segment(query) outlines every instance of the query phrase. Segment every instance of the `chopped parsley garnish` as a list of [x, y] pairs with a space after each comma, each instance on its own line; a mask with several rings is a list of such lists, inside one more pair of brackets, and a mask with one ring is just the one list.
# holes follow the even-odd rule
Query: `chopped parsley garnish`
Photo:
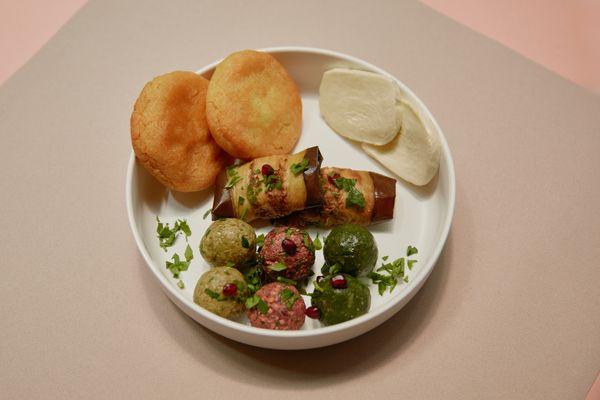
[[348, 193], [346, 200], [346, 205], [347, 207], [356, 206], [356, 207], [361, 209], [365, 207], [365, 199], [362, 193], [355, 188], [352, 188]]
[[324, 264], [322, 268], [321, 269], [321, 273], [325, 276], [330, 275], [334, 275], [340, 272], [341, 272], [341, 267], [339, 264], [335, 264], [331, 266], [327, 265], [329, 264]]
[[[378, 291], [381, 296], [389, 287], [389, 292], [391, 293], [398, 283], [398, 279], [404, 279], [405, 277], [404, 271], [405, 267], [405, 258], [400, 258], [388, 263], [383, 263], [381, 267], [377, 269], [378, 272], [371, 272], [368, 276], [372, 281], [373, 283], [378, 285]], [[380, 271], [383, 271], [387, 274], [378, 273]]]
[[261, 269], [258, 267], [251, 267], [244, 275], [248, 289], [251, 294], [255, 293], [262, 285], [261, 273]]
[[284, 233], [286, 238], [290, 238], [291, 237], [292, 229], [288, 227], [284, 230]]
[[267, 314], [269, 309], [267, 304], [261, 299], [259, 299], [259, 301], [257, 305], [257, 309], [263, 314]]
[[250, 204], [256, 204], [257, 200], [257, 193], [255, 193], [254, 187], [252, 183], [252, 181], [248, 186], [246, 190], [246, 195]]
[[254, 295], [247, 298], [245, 302], [245, 306], [247, 309], [251, 309], [255, 307], [263, 314], [267, 314], [268, 312], [268, 306], [258, 295], [254, 294]]
[[415, 247], [409, 245], [407, 248], [407, 256], [412, 256], [410, 255], [418, 254], [418, 249]]
[[273, 174], [269, 175], [265, 175], [263, 179], [265, 186], [267, 191], [271, 191], [275, 189], [280, 190], [282, 190], [282, 182], [278, 175], [276, 174]]
[[172, 229], [170, 228], [168, 223], [163, 224], [160, 220], [158, 216], [156, 217], [157, 223], [157, 236], [159, 240], [159, 244], [161, 248], [165, 251], [167, 250], [167, 247], [171, 247], [175, 240], [177, 231], [176, 226]]
[[277, 282], [284, 283], [294, 286], [295, 286], [299, 283], [297, 281], [280, 276], [277, 277]]
[[397, 277], [390, 275], [385, 275], [374, 272], [371, 272], [368, 277], [371, 278], [372, 282], [378, 286], [378, 293], [382, 296], [384, 293], [388, 287], [390, 292], [394, 289], [397, 284]]
[[227, 175], [229, 179], [225, 187], [226, 189], [230, 189], [234, 187], [236, 183], [238, 183], [242, 178], [240, 177], [236, 168], [236, 166], [231, 166], [227, 168]]
[[186, 220], [177, 220], [176, 224], [183, 233], [185, 234], [186, 240], [187, 242], [188, 237], [191, 236], [192, 233], [190, 228]]
[[382, 259], [383, 261], [387, 261], [389, 257], [390, 256], [385, 255], [387, 256], [383, 256]]
[[324, 288], [320, 286], [318, 282], [315, 279], [313, 282], [314, 290], [321, 292], [325, 291], [324, 290]]
[[[398, 283], [398, 278], [405, 282], [409, 282], [408, 277], [405, 273], [405, 264], [410, 271], [417, 260], [411, 259], [406, 259], [403, 257], [395, 260], [389, 263], [385, 263], [389, 256], [385, 256], [381, 259], [385, 262], [376, 271], [370, 273], [368, 276], [374, 284], [377, 284], [379, 293], [381, 296], [388, 288], [391, 293]], [[412, 246], [408, 246], [407, 251], [407, 255], [410, 256], [418, 253], [418, 250]]]
[[262, 247], [264, 244], [265, 236], [264, 234], [260, 234], [256, 239], [256, 243], [258, 247]]
[[206, 288], [204, 291], [205, 293], [206, 294], [213, 299], [220, 301], [224, 300], [224, 299], [221, 295], [221, 294], [211, 290], [211, 289]]
[[181, 280], [180, 279], [177, 283], [177, 285], [180, 289], [184, 289], [185, 287], [184, 282]]
[[210, 214], [212, 210], [210, 209], [208, 209], [203, 215], [203, 219], [206, 219], [209, 214], [210, 216]]
[[321, 241], [319, 237], [319, 233], [317, 233], [317, 235], [314, 241], [313, 242], [316, 250], [320, 250], [322, 249], [322, 245]]
[[231, 261], [228, 261], [226, 264], [227, 267], [233, 268], [235, 267], [235, 263]]
[[340, 177], [335, 179], [334, 178], [334, 183], [337, 188], [345, 191], [348, 193], [346, 199], [346, 207], [356, 206], [358, 208], [365, 208], [365, 199], [362, 193], [355, 187], [356, 183], [356, 180], [347, 178]]
[[283, 288], [280, 293], [280, 297], [281, 301], [285, 304], [288, 310], [291, 310], [296, 301], [300, 298], [294, 292], [288, 288]]
[[193, 252], [191, 248], [188, 243], [188, 245], [186, 247], [184, 254], [185, 257], [187, 262], [190, 262], [193, 258]]
[[315, 246], [313, 242], [311, 241], [310, 236], [307, 231], [303, 232], [303, 243], [313, 254], [315, 251]]
[[182, 271], [187, 271], [191, 260], [182, 261], [179, 256], [176, 252], [172, 257], [172, 261], [166, 261], [166, 268], [173, 274], [173, 278], [178, 279]]
[[177, 236], [180, 231], [184, 233], [187, 241], [188, 237], [191, 236], [191, 230], [188, 225], [186, 220], [182, 219], [175, 222], [173, 228], [170, 228], [169, 223], [162, 223], [157, 215], [156, 219], [157, 221], [157, 227], [156, 231], [159, 242], [160, 247], [165, 251], [174, 244], [175, 240]]
[[274, 271], [282, 271], [286, 269], [287, 268], [286, 265], [280, 262], [275, 262], [275, 263], [268, 265], [268, 268]]
[[292, 164], [290, 168], [291, 172], [295, 175], [297, 175], [303, 172], [308, 168], [309, 160], [305, 157], [303, 160], [298, 163], [296, 163]]
[[248, 239], [244, 236], [242, 236], [241, 240], [241, 244], [243, 248], [249, 248], [250, 246]]
[[241, 196], [239, 196], [238, 199], [238, 205], [240, 206], [244, 204], [245, 198]]

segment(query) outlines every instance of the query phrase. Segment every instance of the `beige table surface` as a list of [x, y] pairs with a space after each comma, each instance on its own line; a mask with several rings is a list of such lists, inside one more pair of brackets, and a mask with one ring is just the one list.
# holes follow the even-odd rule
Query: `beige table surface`
[[[157, 1], [141, 3], [113, 0], [89, 3], [36, 57], [0, 89], [0, 244], [2, 275], [0, 282], [0, 399], [145, 399], [162, 398], [185, 399], [405, 398], [414, 399], [583, 399], [600, 368], [600, 99], [500, 46], [415, 3], [350, 1], [246, 2]], [[127, 223], [124, 196], [126, 166], [130, 152], [128, 122], [131, 106], [143, 84], [155, 75], [174, 69], [196, 69], [237, 49], [278, 45], [307, 45], [339, 50], [373, 62], [402, 79], [426, 102], [444, 129], [455, 159], [457, 178], [457, 207], [450, 237], [440, 262], [425, 287], [401, 312], [376, 330], [344, 344], [314, 351], [280, 352], [248, 347], [219, 337], [200, 327], [170, 303], [150, 274], [136, 248]]]

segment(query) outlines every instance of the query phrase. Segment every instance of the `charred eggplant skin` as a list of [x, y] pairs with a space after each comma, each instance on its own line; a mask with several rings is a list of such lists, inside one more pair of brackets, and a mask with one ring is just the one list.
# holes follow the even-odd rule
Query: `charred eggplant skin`
[[373, 223], [393, 219], [396, 193], [396, 180], [392, 178], [373, 172], [369, 172], [370, 175], [373, 181], [375, 201], [371, 218], [371, 223]]

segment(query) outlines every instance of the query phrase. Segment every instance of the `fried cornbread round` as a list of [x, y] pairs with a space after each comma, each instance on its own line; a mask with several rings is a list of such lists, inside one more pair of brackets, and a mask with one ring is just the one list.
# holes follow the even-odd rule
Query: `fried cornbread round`
[[210, 134], [205, 115], [208, 80], [192, 72], [176, 71], [155, 78], [145, 85], [135, 104], [130, 123], [132, 145], [138, 161], [160, 182], [174, 191], [189, 192], [198, 191], [210, 187], [214, 182], [218, 173], [231, 161], [229, 156], [219, 147]]
[[244, 50], [230, 55], [217, 66], [210, 80], [207, 96], [206, 114], [211, 133], [217, 143], [228, 153], [238, 158], [249, 159], [270, 155], [286, 154], [292, 151], [300, 136], [302, 120], [302, 103], [297, 87], [283, 66], [271, 54], [250, 50]]

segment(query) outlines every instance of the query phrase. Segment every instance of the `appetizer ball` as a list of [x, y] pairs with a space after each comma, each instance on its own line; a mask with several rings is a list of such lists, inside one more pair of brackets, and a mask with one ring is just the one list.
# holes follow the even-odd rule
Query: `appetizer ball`
[[243, 276], [237, 269], [229, 267], [216, 267], [204, 273], [199, 279], [195, 288], [193, 298], [195, 303], [209, 311], [225, 318], [230, 318], [240, 315], [244, 309], [244, 302], [247, 292], [247, 287]]
[[365, 227], [359, 225], [347, 224], [333, 228], [324, 243], [323, 253], [327, 265], [331, 266], [337, 264], [341, 267], [341, 271], [347, 274], [355, 276], [364, 276], [371, 272], [376, 263], [378, 254], [378, 249], [373, 236]]
[[275, 282], [266, 285], [259, 289], [256, 293], [262, 303], [260, 303], [248, 310], [246, 312], [252, 326], [265, 329], [286, 330], [299, 330], [304, 323], [305, 317], [305, 304], [302, 297], [294, 286]]
[[259, 253], [264, 271], [265, 275], [274, 280], [279, 276], [295, 280], [299, 280], [308, 277], [311, 273], [311, 269], [315, 261], [315, 248], [312, 240], [307, 232], [298, 228], [288, 227], [277, 227], [270, 231], [265, 237], [264, 244]]
[[315, 289], [311, 296], [311, 308], [316, 307], [319, 311], [321, 322], [326, 325], [332, 325], [350, 320], [367, 313], [370, 307], [370, 292], [367, 286], [359, 281], [358, 279], [346, 274], [337, 274], [339, 275], [330, 276], [323, 278], [319, 283], [315, 284]]
[[218, 144], [228, 153], [238, 158], [249, 159], [270, 155], [288, 154], [293, 149], [301, 134], [302, 110], [302, 103], [297, 87], [283, 66], [271, 54], [250, 50], [246, 50], [230, 54], [217, 66], [211, 78], [207, 94], [206, 114], [211, 133]]
[[214, 221], [207, 230], [201, 240], [199, 248], [202, 256], [210, 265], [224, 265], [231, 263], [237, 266], [241, 266], [254, 259], [255, 255], [256, 237], [253, 227], [241, 220], [233, 218], [228, 218]]
[[214, 182], [218, 174], [231, 160], [214, 141], [209, 132], [205, 114], [205, 105], [208, 80], [192, 72], [176, 71], [155, 78], [144, 87], [135, 104], [131, 119], [131, 140], [136, 157], [142, 166], [162, 184], [175, 191], [188, 192], [198, 191], [210, 187]]

